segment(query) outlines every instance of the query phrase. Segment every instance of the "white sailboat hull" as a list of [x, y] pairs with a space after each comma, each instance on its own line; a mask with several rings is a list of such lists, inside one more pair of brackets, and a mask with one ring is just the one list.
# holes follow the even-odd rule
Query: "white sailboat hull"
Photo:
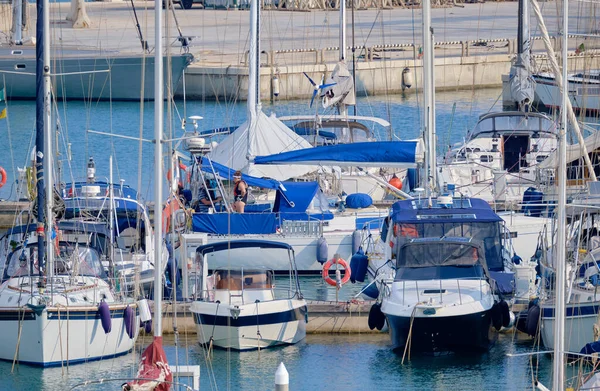
[[[571, 352], [578, 353], [587, 343], [594, 342], [597, 338], [594, 337], [594, 325], [598, 324], [600, 326], [598, 319], [598, 311], [600, 307], [597, 303], [586, 303], [582, 304], [567, 304], [565, 308], [566, 312], [564, 333], [565, 337], [565, 342], [564, 347], [566, 352]], [[554, 339], [555, 327], [554, 308], [553, 304], [541, 305], [541, 321], [540, 330], [544, 346], [549, 349], [554, 349]]]
[[[570, 80], [568, 87], [568, 94], [572, 105], [575, 110], [597, 111], [600, 110], [600, 83], [589, 83], [574, 82]], [[560, 107], [562, 98], [560, 90], [554, 79], [554, 75], [550, 74], [534, 75], [536, 82], [535, 98], [547, 107], [554, 108]]]
[[139, 316], [134, 321], [134, 337], [130, 338], [125, 330], [124, 313], [125, 305], [110, 306], [112, 328], [110, 333], [105, 333], [96, 307], [65, 307], [45, 309], [38, 317], [31, 309], [16, 308], [10, 309], [6, 308], [0, 309], [0, 359], [11, 361], [15, 359], [20, 363], [46, 367], [79, 363], [113, 357], [127, 353], [134, 347], [138, 332]]

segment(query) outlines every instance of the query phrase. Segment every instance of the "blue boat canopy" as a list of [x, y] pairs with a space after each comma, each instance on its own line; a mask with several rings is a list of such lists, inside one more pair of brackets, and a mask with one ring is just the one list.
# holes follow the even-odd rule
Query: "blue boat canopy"
[[231, 249], [250, 248], [273, 249], [284, 249], [293, 251], [292, 246], [286, 243], [280, 242], [261, 240], [237, 240], [233, 241], [226, 241], [208, 244], [199, 247], [195, 250], [198, 254], [205, 255], [209, 253], [227, 250]]
[[392, 209], [392, 218], [395, 223], [439, 223], [462, 222], [500, 222], [502, 220], [492, 209], [488, 203], [481, 199], [473, 198], [453, 198], [453, 207], [448, 207], [438, 206], [434, 198], [430, 207], [428, 198], [416, 199], [399, 201], [393, 204]]
[[373, 167], [381, 167], [382, 165], [390, 167], [414, 167], [423, 157], [421, 141], [383, 141], [381, 142], [363, 142], [322, 146], [286, 152], [265, 156], [258, 156], [254, 158], [254, 164], [286, 164], [354, 166]]
[[[110, 235], [110, 231], [105, 223], [95, 222], [84, 222], [75, 220], [71, 221], [60, 221], [58, 224], [58, 229], [60, 230], [84, 233], [97, 233], [108, 237]], [[35, 232], [38, 224], [30, 224], [28, 225], [21, 225], [13, 227], [5, 232], [4, 237], [19, 234]]]
[[[226, 166], [216, 162], [206, 157], [202, 157], [202, 163], [201, 168], [204, 172], [212, 174], [214, 168], [214, 172], [218, 173], [222, 179], [233, 180], [234, 170]], [[265, 179], [251, 176], [246, 174], [242, 174], [242, 179], [249, 185], [269, 189], [281, 189], [281, 184], [279, 181], [272, 179]]]

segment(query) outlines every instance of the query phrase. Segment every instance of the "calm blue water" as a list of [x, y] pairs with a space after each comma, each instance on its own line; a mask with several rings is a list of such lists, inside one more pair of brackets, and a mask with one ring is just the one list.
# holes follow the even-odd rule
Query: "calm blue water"
[[[488, 353], [452, 355], [437, 357], [413, 357], [402, 364], [402, 356], [390, 351], [388, 334], [362, 334], [358, 335], [311, 335], [297, 345], [252, 352], [233, 352], [216, 350], [211, 361], [206, 360], [206, 351], [195, 343], [195, 336], [180, 335], [180, 349], [175, 349], [173, 337], [165, 337], [165, 348], [170, 364], [184, 365], [201, 365], [201, 390], [274, 390], [274, 373], [279, 363], [284, 362], [290, 374], [290, 390], [343, 390], [347, 391], [380, 390], [485, 390], [493, 391], [532, 389], [532, 370], [545, 385], [550, 386], [551, 357], [543, 355], [531, 365], [529, 357], [508, 357], [508, 353], [520, 353], [535, 350], [531, 339], [515, 340], [512, 334], [501, 334], [495, 346]], [[18, 367], [14, 374], [10, 372], [11, 363], [0, 363], [1, 389], [26, 390], [66, 390], [86, 380], [117, 378], [125, 379], [134, 375], [137, 369], [137, 355], [131, 354], [113, 360], [76, 365], [68, 369], [52, 368], [43, 370], [24, 366]], [[76, 389], [95, 390], [117, 389], [124, 381], [120, 380], [105, 384], [84, 387]], [[140, 339], [139, 350], [150, 341], [150, 337]], [[576, 367], [572, 367], [566, 372], [570, 375]]]
[[[542, 356], [530, 365], [530, 357], [507, 357], [508, 353], [531, 352], [535, 347], [530, 339], [513, 340], [512, 334], [500, 335], [497, 344], [488, 353], [430, 357], [416, 357], [402, 366], [401, 358], [389, 349], [389, 336], [381, 334], [364, 335], [309, 335], [305, 341], [297, 345], [258, 352], [239, 353], [216, 351], [212, 362], [206, 362], [204, 351], [195, 343], [195, 336], [181, 336], [181, 348], [176, 349], [172, 338], [166, 341], [166, 351], [171, 363], [202, 365], [202, 389], [253, 390], [272, 390], [276, 366], [283, 361], [290, 371], [290, 390], [482, 390], [517, 390], [532, 389], [532, 368], [537, 367], [537, 377], [549, 386], [551, 362], [549, 356]], [[146, 199], [152, 199], [153, 143], [142, 143], [142, 166], [138, 166], [139, 145], [137, 141], [119, 139], [88, 133], [87, 129], [136, 137], [140, 135], [140, 105], [136, 103], [99, 103], [69, 102], [56, 107], [60, 120], [60, 145], [66, 180], [84, 178], [87, 157], [95, 156], [98, 178], [108, 178], [108, 157], [111, 152], [115, 157], [115, 177], [138, 189], [138, 177], [143, 185], [139, 189]], [[74, 366], [68, 369], [55, 368], [43, 370], [22, 365], [11, 374], [11, 363], [0, 363], [0, 390], [65, 390], [85, 380], [105, 378], [130, 378], [136, 373], [138, 356], [131, 354], [117, 359]], [[439, 149], [443, 150], [450, 144], [460, 141], [468, 129], [474, 125], [478, 116], [491, 110], [499, 110], [500, 89], [438, 93], [436, 111]], [[35, 102], [8, 102], [9, 119], [0, 121], [0, 165], [9, 173], [9, 184], [0, 190], [0, 198], [12, 198], [14, 190], [11, 185], [16, 167], [25, 165], [34, 142]], [[406, 139], [418, 137], [420, 128], [420, 111], [416, 95], [403, 96], [359, 98], [359, 114], [380, 116], [392, 122], [395, 138]], [[246, 116], [244, 103], [197, 102], [187, 103], [186, 115], [202, 115], [201, 130], [241, 124]], [[324, 284], [319, 277], [302, 277], [304, 297], [317, 300], [336, 300], [336, 290]], [[309, 112], [307, 101], [265, 103], [263, 109], [267, 114], [274, 110], [279, 116]], [[153, 103], [145, 103], [143, 115], [142, 137], [146, 139], [153, 139]], [[348, 285], [339, 292], [339, 300], [347, 300], [359, 291], [363, 284]], [[86, 388], [99, 390], [118, 389], [122, 381]], [[71, 144], [72, 158], [70, 162], [65, 159], [67, 142]], [[182, 133], [177, 119], [173, 126], [175, 137]], [[178, 102], [178, 109], [183, 116], [182, 102]], [[150, 340], [140, 340], [140, 346], [145, 346]]]
[[[109, 178], [109, 153], [114, 156], [114, 180], [124, 179], [126, 184], [138, 189], [146, 200], [152, 199], [153, 155], [154, 144], [147, 142], [142, 143], [142, 167], [138, 165], [140, 146], [138, 141], [114, 138], [86, 132], [90, 130], [134, 137], [140, 137], [140, 104], [133, 102], [99, 102], [95, 103], [77, 102], [58, 103], [57, 110], [60, 128], [58, 143], [64, 168], [63, 180], [84, 179], [87, 159], [91, 156], [95, 157], [98, 179]], [[8, 101], [8, 118], [0, 121], [0, 165], [6, 169], [9, 177], [7, 185], [0, 189], [0, 200], [14, 197], [13, 183], [16, 167], [22, 167], [28, 164], [29, 155], [35, 143], [35, 101]], [[460, 141], [468, 129], [475, 124], [478, 116], [490, 110], [497, 101], [501, 92], [498, 88], [474, 91], [446, 92], [437, 94], [437, 125], [439, 150], [445, 150], [447, 144]], [[389, 120], [393, 127], [395, 137], [402, 139], [416, 138], [419, 134], [420, 124], [420, 112], [416, 94], [405, 96], [358, 98], [359, 114], [376, 116]], [[186, 116], [199, 115], [204, 117], [199, 129], [209, 129], [242, 124], [246, 117], [245, 102], [229, 103], [191, 101], [186, 104]], [[308, 114], [315, 111], [308, 109], [308, 101], [282, 101], [272, 104], [265, 102], [262, 108], [266, 114], [273, 112], [280, 116], [295, 114]], [[153, 139], [153, 102], [146, 102], [143, 107], [142, 138], [149, 140]], [[177, 111], [174, 115], [173, 131], [174, 137], [180, 136], [182, 132], [178, 114], [183, 116], [183, 102], [177, 102]], [[71, 161], [66, 160], [68, 143], [71, 143]], [[138, 178], [141, 178], [142, 187], [138, 188]], [[457, 107], [453, 115], [453, 104]], [[381, 135], [385, 140], [389, 135]]]

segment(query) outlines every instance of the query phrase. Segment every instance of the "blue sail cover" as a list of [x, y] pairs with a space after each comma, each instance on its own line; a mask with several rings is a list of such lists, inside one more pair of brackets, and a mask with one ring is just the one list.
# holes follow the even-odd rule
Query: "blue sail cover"
[[279, 213], [279, 217], [281, 221], [286, 220], [328, 220], [333, 218], [333, 214], [329, 210], [318, 213], [312, 213], [309, 215], [306, 211], [310, 205], [318, 191], [320, 191], [318, 182], [283, 182], [282, 185], [286, 188], [286, 192], [280, 191], [277, 192], [273, 208], [273, 212]]
[[276, 233], [277, 221], [277, 217], [275, 213], [218, 213], [211, 214], [203, 213], [194, 213], [192, 219], [192, 230], [195, 232], [202, 232], [219, 235], [233, 235], [256, 234], [271, 234]]
[[317, 165], [355, 165], [367, 167], [371, 166], [378, 167], [384, 166], [405, 167], [414, 167], [418, 159], [417, 153], [418, 141], [385, 141], [383, 142], [364, 142], [315, 147], [292, 151], [266, 156], [257, 156], [254, 160], [254, 164], [294, 164]]
[[[202, 162], [201, 169], [205, 172], [209, 173], [213, 173], [213, 170], [220, 175], [222, 179], [233, 180], [234, 170], [228, 167], [202, 156]], [[271, 189], [277, 189], [281, 188], [281, 184], [279, 181], [271, 179], [266, 179], [254, 177], [246, 174], [242, 174], [242, 179], [250, 186], [254, 186], [262, 188]]]

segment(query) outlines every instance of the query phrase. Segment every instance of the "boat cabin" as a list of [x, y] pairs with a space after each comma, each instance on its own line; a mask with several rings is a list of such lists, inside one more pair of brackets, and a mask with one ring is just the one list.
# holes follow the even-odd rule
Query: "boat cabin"
[[472, 162], [496, 169], [514, 173], [533, 167], [545, 160], [548, 155], [557, 148], [557, 133], [556, 124], [546, 115], [539, 113], [507, 112], [497, 112], [482, 115], [473, 130], [468, 134], [464, 145], [450, 151], [447, 157], [448, 162]]

